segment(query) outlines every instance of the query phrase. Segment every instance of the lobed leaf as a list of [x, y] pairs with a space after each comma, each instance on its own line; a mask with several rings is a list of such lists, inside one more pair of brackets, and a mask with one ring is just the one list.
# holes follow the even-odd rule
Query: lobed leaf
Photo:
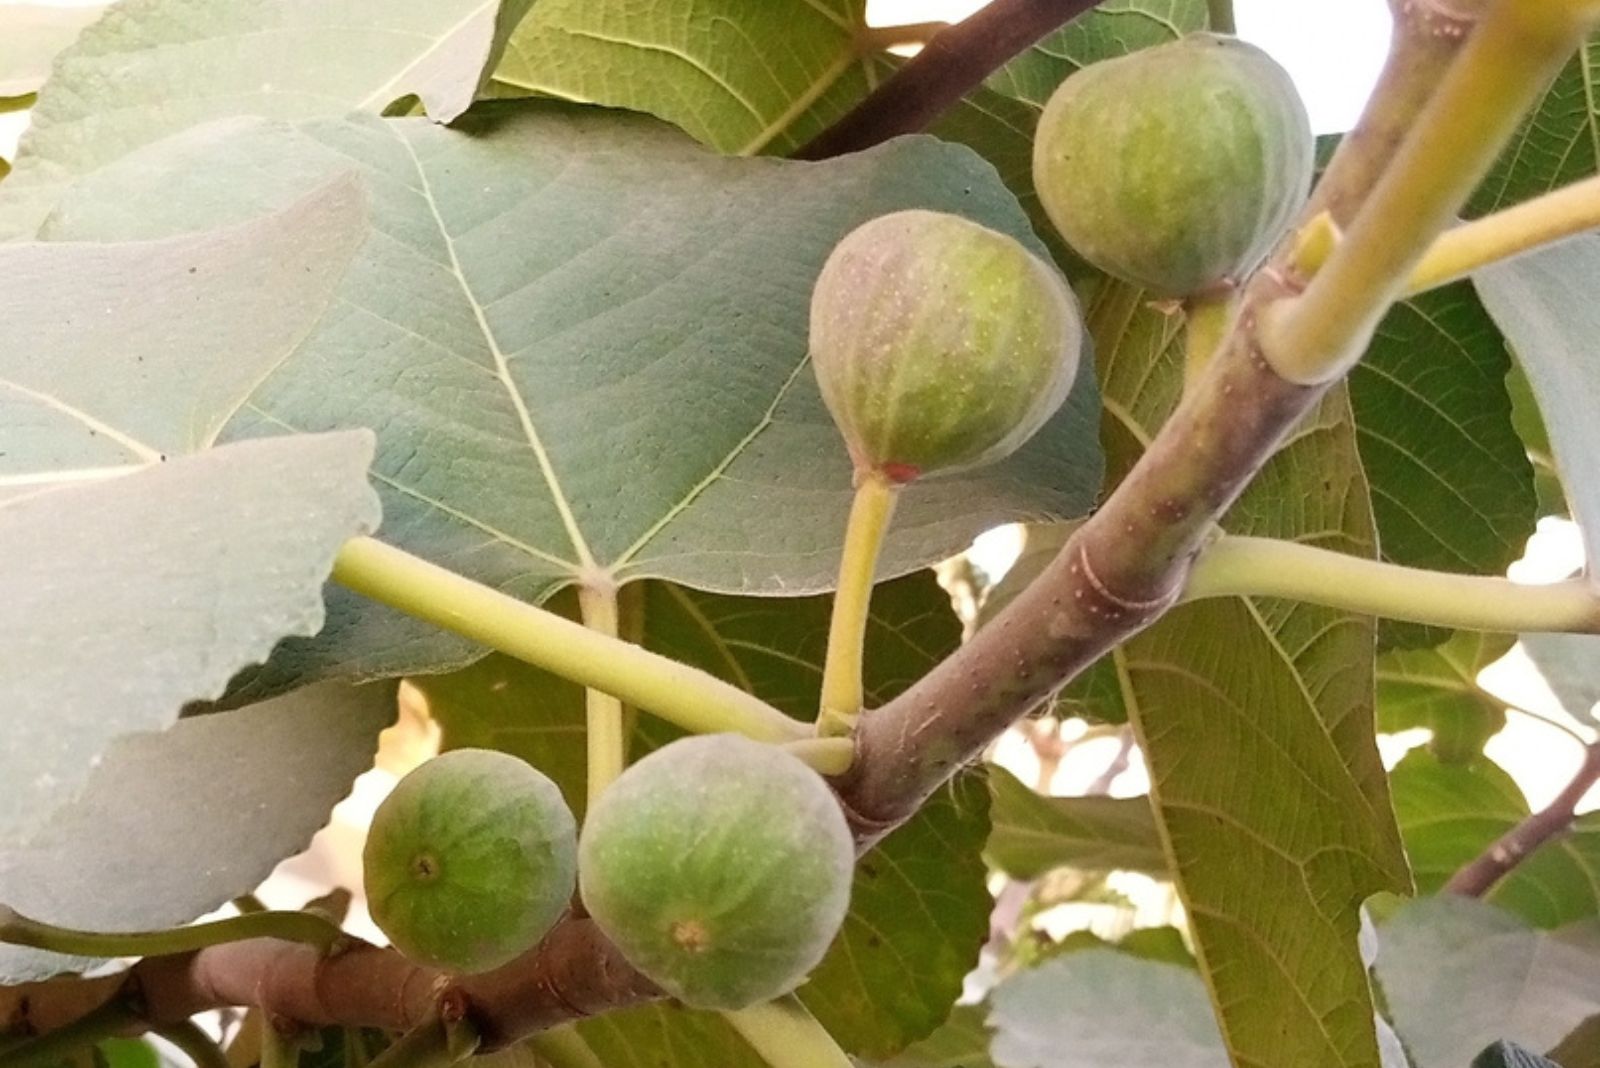
[[1600, 362], [1595, 359], [1595, 339], [1600, 333], [1600, 313], [1588, 289], [1600, 268], [1600, 237], [1584, 236], [1479, 272], [1474, 278], [1480, 297], [1516, 352], [1539, 403], [1576, 520], [1582, 529], [1588, 560], [1600, 560], [1600, 478], [1593, 465], [1600, 454], [1600, 421], [1594, 418], [1591, 399], [1600, 393]]
[[1419, 900], [1402, 908], [1381, 930], [1376, 970], [1396, 1026], [1417, 1068], [1461, 1068], [1492, 1042], [1509, 1040], [1531, 1049], [1550, 1049], [1582, 1022], [1600, 1011], [1600, 998], [1591, 979], [1600, 963], [1600, 927], [1593, 922], [1550, 932], [1532, 930], [1511, 915], [1479, 901], [1455, 896]]
[[645, 112], [672, 123], [703, 143], [727, 154], [788, 153], [820, 132], [877, 84], [881, 74], [877, 50], [864, 34], [866, 0], [649, 0], [626, 4], [598, 4], [584, 0], [541, 0], [517, 29], [493, 78], [496, 95], [545, 95]]
[[1505, 725], [1505, 704], [1476, 684], [1480, 671], [1501, 658], [1514, 645], [1514, 637], [1461, 631], [1433, 649], [1391, 650], [1379, 656], [1377, 671], [1378, 730], [1390, 733], [1422, 727], [1432, 731], [1430, 747], [1441, 759], [1458, 763], [1478, 759], [1487, 740]]
[[1166, 875], [1168, 866], [1149, 798], [1048, 797], [1038, 794], [997, 764], [988, 769], [993, 827], [985, 851], [992, 865], [1015, 879], [1035, 879], [1058, 867], [1095, 871], [1118, 869]]
[[71, 180], [97, 171], [139, 147], [210, 120], [247, 114], [285, 120], [381, 111], [403, 96], [418, 96], [434, 120], [448, 123], [464, 112], [531, 0], [396, 0], [122, 0], [58, 56], [51, 78], [42, 90], [0, 202], [0, 236], [31, 235]]
[[[651, 577], [729, 593], [802, 594], [831, 586], [851, 495], [851, 467], [807, 365], [805, 340], [811, 283], [834, 242], [867, 217], [914, 205], [956, 211], [1031, 241], [1017, 204], [970, 151], [915, 137], [824, 164], [718, 158], [652, 120], [540, 102], [477, 109], [448, 130], [421, 120], [346, 119], [294, 128], [257, 123], [199, 130], [85, 182], [54, 216], [51, 236], [122, 235], [212, 223], [274, 203], [354, 161], [372, 192], [374, 232], [319, 326], [250, 397], [227, 436], [367, 425], [380, 434], [375, 469], [395, 543], [530, 601], [596, 576], [622, 582]], [[882, 569], [889, 576], [938, 560], [998, 521], [1087, 510], [1101, 481], [1088, 368], [1057, 418], [1006, 463], [921, 483], [898, 510]], [[251, 695], [320, 676], [414, 673], [458, 666], [479, 655], [470, 645], [349, 597], [338, 597], [328, 641], [294, 648]]]
[[[1461, 764], [1443, 763], [1431, 753], [1419, 750], [1407, 755], [1390, 775], [1398, 818], [1421, 893], [1436, 893], [1457, 871], [1481, 855], [1531, 813], [1521, 789], [1501, 768], [1484, 758]], [[1580, 815], [1568, 831], [1543, 843], [1490, 889], [1485, 899], [1539, 928], [1551, 929], [1600, 916], [1600, 813]]]
[[[890, 1056], [936, 1029], [953, 1005], [987, 935], [990, 905], [981, 853], [989, 832], [987, 788], [980, 775], [959, 779], [860, 861], [845, 929], [799, 993], [814, 1013], [849, 1051], [872, 1057]], [[624, 593], [623, 627], [645, 645], [755, 692], [799, 719], [815, 718], [832, 598], [754, 598], [709, 594], [652, 580]], [[545, 770], [581, 805], [585, 755], [582, 688], [495, 655], [455, 675], [415, 679], [444, 728], [443, 746], [488, 745], [517, 753]], [[926, 570], [877, 587], [866, 638], [866, 689], [871, 705], [888, 701], [958, 645], [961, 629], [945, 592]], [[677, 1035], [683, 1015], [644, 1013], [604, 1027], [581, 1025], [578, 1033], [609, 1050], [610, 1036], [655, 1029]], [[640, 716], [634, 750], [663, 744], [679, 733], [658, 721]]]
[[[184, 719], [165, 731], [127, 734], [113, 742], [77, 797], [52, 813], [21, 847], [0, 853], [0, 901], [31, 917], [64, 926], [101, 931], [138, 931], [182, 925], [254, 890], [281, 860], [302, 850], [358, 775], [371, 766], [378, 735], [396, 715], [393, 683], [358, 688], [328, 683], [241, 710]], [[0, 949], [0, 983], [38, 981], [64, 971], [81, 971], [100, 962], [3, 945]]]

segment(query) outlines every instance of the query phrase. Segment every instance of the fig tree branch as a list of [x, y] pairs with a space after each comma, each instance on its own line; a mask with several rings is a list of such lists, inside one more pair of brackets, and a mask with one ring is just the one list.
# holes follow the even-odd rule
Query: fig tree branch
[[623, 701], [695, 733], [738, 732], [760, 741], [781, 743], [807, 737], [811, 731], [753, 695], [705, 673], [546, 611], [371, 538], [356, 538], [342, 546], [333, 571], [333, 580], [371, 599]]
[[994, 0], [967, 18], [934, 35], [922, 50], [842, 118], [794, 153], [794, 159], [820, 160], [869, 148], [896, 136], [923, 131], [953, 105], [1011, 59], [1060, 26], [1095, 6], [1098, 0]]
[[1501, 837], [1481, 855], [1457, 872], [1444, 887], [1445, 892], [1479, 898], [1541, 846], [1569, 831], [1575, 817], [1576, 806], [1600, 778], [1600, 744], [1593, 744], [1586, 749], [1583, 762], [1571, 781], [1547, 807], [1529, 816]]
[[[1305, 284], [1282, 252], [1246, 285], [1235, 321], [1206, 369], [1146, 452], [1099, 511], [1083, 524], [1036, 581], [961, 649], [899, 697], [862, 718], [855, 734], [857, 759], [834, 783], [863, 848], [910, 816], [926, 798], [1018, 718], [1112, 647], [1154, 621], [1181, 597], [1192, 563], [1229, 507], [1285, 436], [1334, 384], [1334, 374], [1294, 382], [1275, 371], [1262, 353], [1258, 331], [1263, 312], [1280, 303], [1294, 307]], [[539, 947], [494, 973], [456, 981], [385, 950], [359, 944], [331, 955], [277, 940], [252, 940], [139, 962], [122, 989], [142, 996], [142, 1025], [166, 1025], [219, 1006], [256, 1005], [288, 1021], [408, 1030], [436, 1010], [441, 997], [459, 997], [488, 1049], [575, 1019], [661, 996], [584, 917], [559, 922]], [[736, 729], [782, 715], [754, 698], [688, 670], [370, 541], [358, 541], [342, 553], [335, 578], [356, 590], [656, 712], [705, 706], [687, 693], [711, 698], [712, 719], [694, 729]], [[1383, 176], [1392, 153], [1378, 150], [1422, 110], [1453, 38], [1424, 37], [1427, 48], [1397, 43], [1385, 81], [1393, 96], [1377, 101], [1331, 165], [1306, 220], [1327, 209], [1336, 224], [1346, 227]], [[1477, 176], [1465, 173], [1410, 189], [1422, 202], [1401, 204], [1391, 192], [1361, 226], [1379, 231], [1386, 213], [1423, 215], [1428, 225], [1389, 220], [1397, 247], [1364, 259], [1387, 276], [1362, 282], [1355, 303], [1334, 294], [1359, 323], [1375, 322]], [[1600, 2], [1566, 5], [1497, 0], [1490, 16], [1516, 32], [1474, 34], [1470, 48], [1493, 70], [1512, 66], [1496, 51], [1530, 49], [1542, 71], [1557, 51], [1548, 25], [1563, 11], [1564, 46], [1575, 47]], [[1278, 356], [1317, 364], [1359, 337], [1361, 330], [1309, 331], [1292, 315], [1288, 341], [1311, 336], [1321, 352], [1279, 347]], [[1473, 147], [1446, 137], [1452, 153], [1403, 151], [1407, 159], [1458, 159], [1470, 171], [1498, 150], [1498, 143]], [[1001, 1], [987, 10], [1049, 12], [1052, 27], [1089, 4]], [[1462, 120], [1434, 110], [1425, 115], [1417, 136], [1438, 144], [1440, 122]], [[1400, 22], [1396, 35], [1431, 34], [1426, 25]], [[1504, 124], [1471, 122], [1484, 137]], [[603, 664], [612, 657], [627, 658], [614, 674]], [[1494, 82], [1469, 72], [1469, 85]], [[1519, 26], [1518, 11], [1540, 25]]]
[[1334, 379], [1347, 372], [1364, 349], [1382, 315], [1404, 292], [1410, 273], [1487, 172], [1509, 138], [1584, 37], [1593, 19], [1584, 17], [1578, 4], [1492, 3], [1422, 111], [1414, 127], [1329, 258], [1299, 297], [1263, 307], [1257, 343], [1264, 358], [1287, 380], [1309, 385]]
[[1600, 601], [1586, 581], [1576, 580], [1544, 585], [1522, 585], [1500, 577], [1455, 574], [1416, 569], [1270, 538], [1225, 536], [1206, 548], [1196, 561], [1182, 599], [1187, 601], [1220, 596], [1270, 596], [1314, 603], [1366, 615], [1460, 629], [1499, 632], [1537, 632], [1600, 633]]
[[[1394, 96], [1376, 100], [1323, 176], [1325, 186], [1302, 215], [1307, 222], [1326, 210], [1337, 225], [1355, 218], [1350, 237], [1310, 284], [1294, 270], [1292, 239], [1247, 283], [1232, 327], [1213, 358], [1141, 458], [1097, 513], [1081, 525], [1036, 580], [968, 643], [894, 701], [863, 717], [857, 731], [857, 760], [837, 786], [862, 836], [887, 831], [908, 817], [945, 779], [1021, 715], [1114, 646], [1146, 627], [1178, 601], [1191, 564], [1227, 510], [1284, 437], [1325, 394], [1402, 288], [1411, 269], [1477, 182], [1552, 72], [1576, 48], [1589, 24], [1568, 11], [1558, 18], [1545, 6], [1498, 0], [1452, 63], [1446, 49], [1428, 21], [1397, 20], [1396, 36], [1421, 35], [1429, 46], [1395, 44], [1383, 79]], [[1286, 378], [1262, 350], [1263, 317], [1277, 317], [1276, 364], [1303, 372]], [[1407, 125], [1414, 126], [1394, 160], [1374, 149]], [[1399, 167], [1454, 168], [1444, 177], [1403, 176]], [[1462, 102], [1462, 92], [1491, 86], [1503, 96]], [[1351, 277], [1357, 265], [1375, 276]]]

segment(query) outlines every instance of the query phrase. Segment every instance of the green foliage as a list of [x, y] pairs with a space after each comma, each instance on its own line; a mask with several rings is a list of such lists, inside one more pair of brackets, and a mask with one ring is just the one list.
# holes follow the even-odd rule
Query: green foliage
[[[1094, 345], [1060, 413], [1010, 461], [918, 483], [902, 495], [866, 629], [867, 716], [959, 648], [962, 625], [927, 567], [999, 522], [1031, 522], [1025, 555], [982, 608], [984, 626], [1056, 552], [1073, 528], [1137, 463], [1185, 393], [1183, 320], [1081, 263], [1047, 225], [1029, 166], [1040, 109], [1070, 73], [1207, 28], [1203, 0], [1110, 0], [1035, 44], [948, 111], [931, 133], [818, 164], [773, 159], [818, 135], [900, 67], [856, 0], [327, 0], [126, 0], [104, 13], [0, 5], [0, 112], [38, 101], [13, 173], [0, 170], [0, 673], [0, 903], [60, 924], [122, 931], [184, 923], [246, 892], [307, 841], [370, 758], [409, 675], [452, 748], [492, 747], [535, 764], [582, 813], [587, 739], [583, 688], [324, 585], [340, 546], [384, 520], [384, 539], [496, 589], [575, 617], [573, 586], [620, 587], [621, 637], [743, 688], [801, 722], [815, 717], [852, 470], [808, 364], [807, 312], [818, 271], [839, 239], [870, 218], [910, 208], [955, 213], [1053, 256], [1073, 280]], [[1475, 680], [1511, 638], [1377, 623], [1357, 613], [1250, 597], [1183, 605], [1070, 682], [1053, 711], [1134, 726], [1153, 785], [1150, 798], [1043, 798], [1000, 768], [961, 772], [853, 867], [850, 909], [798, 995], [850, 1056], [894, 1068], [1072, 1066], [1407, 1068], [1490, 1068], [1596, 1068], [1600, 817], [1582, 815], [1475, 902], [1430, 897], [1357, 934], [1368, 894], [1416, 886], [1429, 896], [1530, 813], [1525, 797], [1482, 753], [1505, 711]], [[1402, 303], [1385, 316], [1362, 364], [1294, 432], [1222, 525], [1412, 567], [1497, 575], [1520, 552], [1537, 510], [1570, 507], [1600, 559], [1592, 278], [1600, 276], [1600, 243], [1587, 236]], [[657, 1003], [582, 1019], [493, 1056], [506, 1068], [758, 1068], [761, 1059], [717, 1014]], [[1106, 869], [1135, 869], [1175, 882], [1188, 928], [1030, 938], [979, 959], [1005, 879], [1086, 883], [1060, 898], [1108, 900]], [[1521, 200], [1599, 170], [1594, 43], [1565, 68], [1481, 192], [1473, 213]], [[114, 963], [0, 949], [0, 1049], [38, 1023], [31, 1008], [80, 980], [13, 986]], [[1595, 727], [1597, 638], [1529, 636], [1526, 646], [1578, 726]], [[85, 1044], [74, 1068], [153, 1068], [149, 1044]], [[1385, 776], [1372, 735], [1415, 727], [1433, 738]], [[627, 755], [647, 759], [679, 732], [630, 708]], [[311, 1065], [360, 1064], [368, 1053], [331, 1030]], [[834, 800], [817, 786], [812, 801], [832, 819], [836, 869], [849, 863]], [[710, 815], [758, 809], [777, 792], [764, 780]], [[1004, 976], [981, 1004], [953, 1007], [976, 966], [976, 985]], [[766, 880], [808, 898], [791, 867]], [[790, 810], [749, 821], [771, 831]]]
[[1593, 921], [1554, 932], [1534, 931], [1510, 914], [1470, 899], [1443, 897], [1412, 903], [1384, 925], [1375, 971], [1396, 1026], [1416, 1068], [1460, 1068], [1492, 1042], [1506, 1038], [1530, 1049], [1549, 1050], [1600, 1009], [1600, 1002], [1587, 978], [1600, 962], [1600, 932]]
[[[729, 155], [786, 154], [825, 128], [881, 79], [881, 59], [865, 33], [865, 0], [767, 0], [754, 4], [733, 0], [664, 0], [638, 5], [598, 5], [582, 0], [541, 0], [516, 30], [493, 79], [496, 95], [541, 94], [646, 112], [678, 125], [696, 139]], [[782, 49], [766, 48], [764, 43], [782, 39]]]
[[[1519, 357], [1543, 414], [1557, 464], [1565, 471], [1579, 471], [1600, 445], [1600, 426], [1583, 402], [1600, 388], [1600, 374], [1589, 347], [1597, 325], [1595, 304], [1587, 299], [1583, 281], [1600, 269], [1600, 238], [1576, 237], [1555, 247], [1488, 268], [1474, 278], [1481, 298]], [[1600, 559], [1600, 484], [1592, 479], [1567, 479], [1567, 488], [1574, 516], [1584, 531], [1588, 559]]]
[[[191, 716], [165, 732], [126, 733], [113, 742], [72, 801], [54, 810], [24, 845], [0, 851], [0, 901], [38, 919], [66, 926], [104, 930], [143, 930], [184, 924], [255, 888], [281, 859], [302, 850], [356, 776], [370, 766], [379, 733], [394, 717], [394, 685], [385, 683], [356, 689], [329, 683], [223, 715]], [[0, 984], [36, 980], [101, 963], [13, 947], [0, 947]]]
[[[1390, 777], [1397, 813], [1420, 893], [1436, 893], [1454, 873], [1490, 848], [1499, 838], [1531, 814], [1521, 790], [1505, 772], [1484, 757], [1471, 764], [1445, 764], [1428, 752], [1415, 750], [1397, 766]], [[1491, 889], [1486, 899], [1537, 927], [1551, 929], [1600, 915], [1600, 813], [1580, 816], [1569, 831], [1543, 844]]]
[[1124, 869], [1165, 875], [1168, 866], [1149, 801], [1145, 798], [1069, 797], [1048, 798], [1038, 795], [1009, 772], [997, 766], [989, 769], [989, 782], [993, 797], [991, 816], [994, 825], [985, 852], [992, 865], [1016, 879], [1035, 879], [1060, 866], [1090, 871]]
[[1431, 730], [1430, 748], [1442, 759], [1457, 762], [1470, 761], [1482, 752], [1484, 743], [1505, 725], [1504, 704], [1482, 689], [1476, 681], [1479, 672], [1502, 657], [1515, 642], [1511, 636], [1461, 632], [1434, 648], [1388, 651], [1379, 657], [1377, 670], [1379, 730], [1392, 733], [1422, 727]]
[[[1364, 358], [1349, 378], [1350, 398], [1383, 558], [1409, 566], [1472, 574], [1498, 574], [1519, 557], [1533, 529], [1536, 510], [1532, 467], [1513, 425], [1506, 378], [1511, 362], [1503, 339], [1466, 282], [1405, 300], [1386, 315]], [[1380, 633], [1386, 645], [1436, 646], [1449, 635], [1439, 629], [1387, 623]]]
[[[797, 164], [719, 159], [652, 121], [536, 102], [478, 109], [447, 130], [418, 119], [348, 119], [295, 129], [264, 124], [210, 126], [89, 183], [58, 210], [51, 237], [121, 236], [230, 218], [360, 161], [359, 175], [373, 188], [374, 235], [359, 253], [334, 306], [287, 361], [256, 389], [227, 431], [230, 436], [367, 424], [380, 429], [374, 477], [384, 495], [388, 536], [418, 554], [535, 601], [597, 568], [622, 580], [653, 576], [726, 592], [813, 593], [831, 582], [850, 498], [851, 468], [804, 361], [810, 285], [833, 243], [866, 216], [911, 205], [954, 210], [1024, 238], [1027, 228], [1012, 199], [965, 149], [909, 140], [805, 170], [807, 182], [795, 184]], [[1091, 429], [1095, 396], [1086, 369], [1060, 413], [1007, 463], [932, 482], [899, 509], [883, 563], [890, 574], [937, 560], [992, 523], [1035, 513], [1076, 514], [1089, 507], [1101, 475]], [[347, 596], [330, 601], [336, 622], [321, 642], [286, 648], [256, 693], [312, 676], [436, 671], [474, 656], [461, 641]]]

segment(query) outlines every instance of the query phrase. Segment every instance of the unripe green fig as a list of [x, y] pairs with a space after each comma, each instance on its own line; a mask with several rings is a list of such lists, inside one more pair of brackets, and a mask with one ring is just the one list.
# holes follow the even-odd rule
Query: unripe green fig
[[407, 775], [376, 810], [364, 851], [364, 879], [371, 917], [399, 951], [409, 959], [456, 973], [472, 974], [497, 968], [535, 946], [568, 906], [575, 886], [577, 841], [575, 818], [552, 780], [515, 756], [491, 750], [459, 749], [431, 759]]
[[637, 969], [683, 1003], [696, 1008], [732, 1010], [769, 1000], [792, 990], [822, 958], [848, 910], [854, 854], [851, 836], [834, 797], [817, 773], [783, 750], [734, 735], [710, 735], [676, 741], [638, 761], [604, 791], [588, 811], [579, 846], [580, 892], [591, 917]]
[[1083, 333], [1076, 298], [1056, 271], [1013, 239], [955, 215], [910, 209], [873, 219], [846, 235], [827, 260], [814, 288], [810, 314], [810, 353], [825, 402], [844, 437], [858, 472], [870, 470], [901, 484], [926, 473], [975, 466], [1003, 458], [1032, 436], [1061, 405], [1076, 375]]
[[1169, 299], [1223, 292], [1255, 268], [1284, 233], [1308, 195], [1314, 168], [1314, 141], [1305, 109], [1287, 72], [1260, 49], [1234, 38], [1199, 32], [1170, 43], [1092, 65], [1069, 77], [1050, 99], [1041, 116], [1034, 143], [1033, 174], [1037, 193], [1055, 227], [1072, 248], [1099, 269]]

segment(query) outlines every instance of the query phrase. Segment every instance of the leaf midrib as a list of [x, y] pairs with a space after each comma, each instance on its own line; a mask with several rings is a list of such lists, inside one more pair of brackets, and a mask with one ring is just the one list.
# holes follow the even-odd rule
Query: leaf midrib
[[481, 334], [495, 361], [496, 375], [506, 392], [537, 463], [580, 564], [585, 571], [598, 573], [600, 569], [580, 528], [548, 452], [538, 432], [525, 399], [511, 377], [508, 360], [489, 322], [484, 308], [477, 298], [465, 274], [453, 237], [444, 220], [425, 168], [410, 142], [398, 132], [393, 132], [394, 139], [404, 148], [416, 171], [423, 195], [450, 260], [450, 270], [473, 313]]

